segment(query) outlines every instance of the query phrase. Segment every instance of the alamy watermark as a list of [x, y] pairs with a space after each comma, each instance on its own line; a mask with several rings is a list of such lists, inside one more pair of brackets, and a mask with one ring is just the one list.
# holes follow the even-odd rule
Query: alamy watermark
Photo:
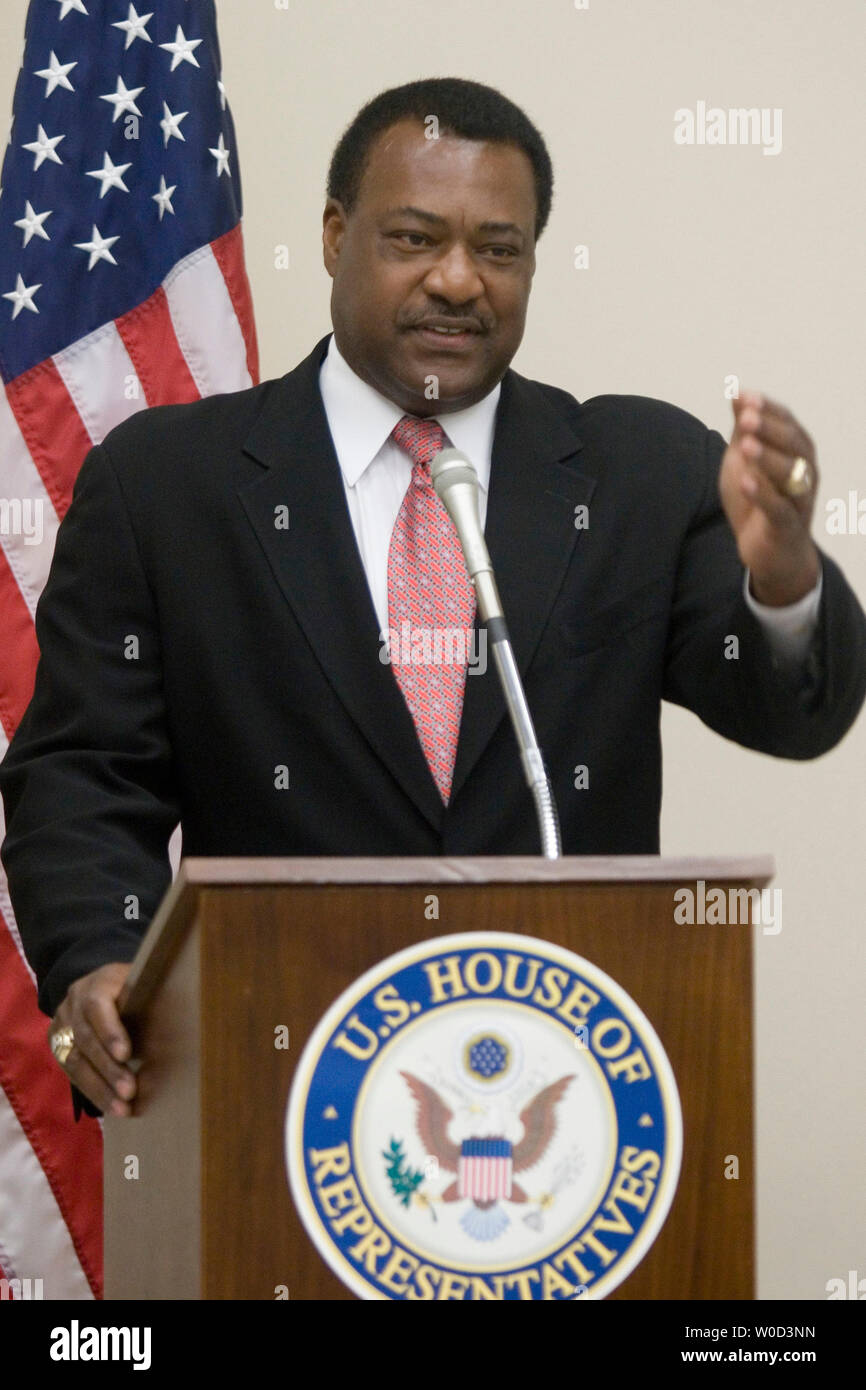
[[36, 545], [41, 544], [44, 534], [43, 512], [44, 500], [40, 498], [0, 498], [0, 536], [24, 536], [24, 545]]
[[400, 666], [423, 665], [454, 665], [467, 668], [467, 674], [484, 674], [487, 668], [487, 633], [485, 628], [413, 626], [408, 620], [404, 620], [398, 628], [387, 628], [379, 633], [380, 648], [379, 659], [382, 664]]
[[52, 1361], [118, 1361], [131, 1362], [134, 1371], [151, 1369], [152, 1329], [148, 1326], [82, 1326], [76, 1318], [68, 1325], [58, 1325], [52, 1329], [49, 1356]]
[[680, 145], [746, 145], [761, 146], [764, 155], [778, 155], [782, 148], [782, 108], [732, 108], [727, 110], [709, 106], [702, 100], [696, 103], [695, 109], [679, 108], [674, 113], [674, 143]]
[[730, 888], [713, 887], [708, 890], [705, 880], [698, 880], [693, 888], [687, 886], [674, 891], [674, 920], [677, 924], [720, 925], [761, 925], [764, 935], [776, 935], [782, 931], [782, 889]]
[[31, 1301], [44, 1299], [43, 1278], [13, 1278], [9, 1279], [0, 1277], [0, 1301]]

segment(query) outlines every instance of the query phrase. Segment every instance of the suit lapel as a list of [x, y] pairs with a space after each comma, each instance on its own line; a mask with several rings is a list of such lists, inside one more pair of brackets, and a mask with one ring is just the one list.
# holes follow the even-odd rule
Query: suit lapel
[[[596, 480], [576, 470], [573, 460], [584, 446], [538, 385], [509, 370], [504, 376], [495, 430], [485, 533], [519, 670], [525, 678], [581, 531], [575, 527], [575, 506], [589, 503]], [[485, 674], [468, 674], [451, 799], [452, 804], [507, 711], [490, 651]]]
[[[237, 491], [283, 593], [333, 688], [382, 763], [436, 829], [441, 827], [443, 804], [417, 738], [414, 724], [390, 667], [379, 660], [379, 628], [348, 510], [343, 482], [318, 387], [318, 373], [327, 349], [327, 337], [295, 371], [278, 380], [246, 443], [245, 450], [267, 468], [263, 474]], [[276, 508], [289, 508], [289, 529], [275, 527]]]

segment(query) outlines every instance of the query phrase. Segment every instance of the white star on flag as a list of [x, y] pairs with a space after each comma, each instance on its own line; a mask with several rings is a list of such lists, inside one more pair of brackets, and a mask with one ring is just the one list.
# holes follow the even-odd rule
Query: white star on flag
[[172, 114], [165, 100], [163, 103], [164, 117], [159, 123], [163, 131], [165, 147], [171, 137], [185, 141], [185, 137], [179, 128], [181, 121], [190, 113], [184, 112]]
[[103, 238], [95, 223], [92, 230], [92, 240], [87, 243], [74, 243], [76, 248], [90, 253], [90, 258], [87, 270], [92, 270], [98, 260], [105, 260], [114, 265], [118, 265], [110, 251], [110, 247], [120, 238], [116, 236]]
[[217, 162], [217, 176], [219, 177], [225, 171], [231, 178], [231, 173], [229, 166], [230, 151], [226, 149], [222, 132], [219, 139], [217, 148], [209, 148], [209, 151]]
[[159, 209], [159, 220], [162, 221], [166, 209], [174, 216], [174, 210], [171, 201], [171, 197], [176, 190], [177, 184], [167, 189], [164, 175], [162, 175], [160, 181], [160, 189], [156, 194], [152, 195], [152, 199], [158, 203]]
[[107, 151], [104, 155], [103, 169], [99, 170], [87, 171], [85, 176], [101, 179], [100, 200], [104, 197], [109, 188], [117, 188], [125, 192], [130, 192], [123, 180], [122, 175], [131, 167], [131, 163], [120, 165], [114, 165]]
[[11, 319], [16, 319], [22, 308], [26, 308], [35, 313], [40, 312], [32, 301], [32, 297], [37, 290], [41, 288], [41, 283], [26, 288], [20, 273], [17, 277], [16, 290], [5, 293], [2, 297], [14, 302], [14, 306]]
[[187, 40], [180, 25], [177, 25], [176, 38], [174, 42], [159, 44], [160, 48], [173, 54], [170, 72], [173, 72], [182, 61], [186, 61], [197, 67], [201, 66], [192, 51], [201, 44], [202, 40]]
[[227, 98], [226, 93], [225, 85], [221, 79], [218, 79], [217, 86], [220, 94], [221, 108], [225, 111]]
[[112, 118], [113, 124], [125, 110], [140, 117], [142, 113], [134, 100], [146, 88], [142, 87], [127, 89], [122, 78], [118, 76], [118, 83], [117, 90], [112, 94], [101, 95], [100, 99], [115, 103], [115, 107]]
[[70, 91], [75, 91], [67, 75], [77, 64], [77, 60], [67, 64], [61, 64], [55, 53], [52, 49], [49, 60], [49, 67], [36, 71], [34, 75], [46, 81], [45, 98], [51, 95], [58, 85]]
[[59, 18], [63, 20], [68, 14], [73, 9], [86, 15], [89, 14], [81, 0], [56, 0], [62, 6]]
[[54, 137], [48, 137], [42, 125], [38, 124], [37, 139], [32, 142], [23, 144], [22, 148], [35, 153], [34, 171], [38, 170], [45, 159], [61, 164], [63, 162], [57, 154], [55, 148], [58, 143], [66, 138], [64, 134]]
[[23, 247], [27, 246], [34, 235], [46, 240], [50, 240], [49, 234], [45, 231], [43, 224], [46, 218], [52, 214], [51, 210], [36, 214], [29, 200], [25, 202], [25, 216], [13, 224], [24, 231]]
[[140, 16], [136, 11], [134, 5], [130, 4], [127, 20], [115, 22], [111, 25], [126, 32], [125, 52], [136, 38], [140, 38], [151, 44], [152, 40], [146, 29], [147, 24], [153, 16], [153, 12]]

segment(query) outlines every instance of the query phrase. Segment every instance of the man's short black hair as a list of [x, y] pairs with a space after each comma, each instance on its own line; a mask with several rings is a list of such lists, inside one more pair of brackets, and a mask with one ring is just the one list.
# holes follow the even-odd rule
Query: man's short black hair
[[349, 214], [356, 202], [370, 149], [378, 135], [402, 119], [414, 118], [422, 122], [429, 116], [436, 116], [440, 134], [449, 134], [467, 139], [511, 144], [524, 151], [532, 164], [536, 194], [535, 239], [540, 236], [548, 221], [552, 201], [553, 175], [552, 165], [543, 137], [522, 110], [496, 89], [468, 80], [456, 78], [430, 78], [409, 83], [380, 93], [362, 108], [343, 134], [333, 154], [328, 174], [327, 195], [338, 200]]

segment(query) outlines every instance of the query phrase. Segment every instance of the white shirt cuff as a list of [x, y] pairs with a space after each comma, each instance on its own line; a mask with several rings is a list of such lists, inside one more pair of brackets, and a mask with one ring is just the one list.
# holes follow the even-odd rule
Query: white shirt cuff
[[817, 625], [823, 581], [823, 575], [821, 571], [814, 588], [801, 599], [790, 605], [776, 607], [763, 604], [756, 600], [749, 590], [750, 572], [747, 568], [744, 578], [744, 594], [747, 605], [762, 624], [775, 656], [788, 663], [799, 663], [804, 662]]

